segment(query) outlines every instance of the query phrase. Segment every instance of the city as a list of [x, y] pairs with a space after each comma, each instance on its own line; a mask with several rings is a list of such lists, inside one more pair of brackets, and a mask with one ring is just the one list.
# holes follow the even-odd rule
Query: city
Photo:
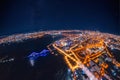
[[[68, 67], [68, 75], [65, 77], [69, 77], [66, 80], [107, 80], [119, 80], [120, 78], [120, 63], [119, 56], [116, 57], [115, 54], [117, 54], [113, 51], [117, 50], [120, 51], [120, 37], [116, 35], [105, 33], [103, 33], [98, 31], [94, 31], [70, 30], [61, 30], [59, 31], [55, 30], [53, 31], [45, 31], [29, 33], [21, 34], [17, 34], [10, 36], [4, 37], [0, 39], [0, 44], [2, 45], [6, 44], [9, 45], [16, 42], [19, 43], [21, 43], [29, 39], [36, 39], [41, 38], [46, 35], [52, 36], [51, 37], [53, 41], [50, 44], [46, 46], [48, 48], [46, 49], [42, 49], [44, 50], [37, 53], [38, 52], [32, 52], [32, 53], [28, 55], [29, 61], [32, 67], [33, 66], [35, 65], [35, 60], [41, 56], [46, 56], [49, 52], [53, 55], [57, 56], [62, 55], [62, 56], [64, 59], [64, 61]], [[10, 57], [6, 56], [0, 59], [0, 63], [5, 63], [12, 62], [16, 60], [14, 57]]]
[[[73, 74], [73, 80], [80, 80], [78, 79], [87, 80], [107, 80], [120, 79], [119, 72], [120, 74], [120, 63], [116, 61], [116, 60], [108, 48], [112, 41], [114, 43], [111, 39], [111, 42], [109, 43], [107, 42], [108, 38], [103, 38], [100, 34], [98, 35], [94, 34], [96, 33], [91, 34], [91, 32], [89, 35], [85, 34], [73, 34], [73, 37], [72, 34], [65, 38], [61, 39], [60, 40], [53, 43], [52, 46], [62, 55], [63, 55], [65, 61], [68, 66], [72, 72]], [[111, 63], [114, 68], [113, 70], [111, 66], [111, 65]], [[85, 74], [80, 73], [82, 70], [84, 73]], [[81, 75], [85, 75], [81, 77]], [[87, 77], [84, 76], [86, 75]], [[106, 39], [106, 43], [105, 41]], [[119, 43], [118, 41], [117, 43]], [[115, 69], [117, 70], [114, 70]]]

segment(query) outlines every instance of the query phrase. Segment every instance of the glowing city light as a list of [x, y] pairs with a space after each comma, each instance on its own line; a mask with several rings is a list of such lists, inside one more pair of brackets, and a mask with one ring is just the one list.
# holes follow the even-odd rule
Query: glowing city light
[[[64, 38], [59, 39], [54, 42], [47, 45], [48, 50], [45, 49], [40, 52], [33, 52], [27, 57], [32, 67], [33, 66], [35, 65], [35, 61], [40, 57], [46, 57], [51, 51], [51, 54], [55, 54], [55, 55], [59, 54], [63, 55], [64, 59], [70, 70], [68, 70], [69, 75], [73, 75], [72, 76], [68, 78], [72, 80], [78, 80], [75, 78], [78, 78], [79, 80], [79, 75], [87, 75], [87, 79], [96, 80], [103, 80], [104, 78], [107, 80], [119, 80], [120, 78], [120, 76], [117, 74], [120, 73], [120, 64], [117, 60], [113, 53], [112, 54], [113, 50], [120, 50], [120, 36], [115, 35], [107, 33], [103, 33], [94, 31], [90, 31], [86, 30], [87, 31], [77, 30], [64, 30], [58, 31], [54, 30], [56, 31], [43, 31], [31, 33], [21, 34], [17, 34], [0, 39], [0, 44], [18, 42], [29, 39], [33, 39], [40, 38], [47, 34], [48, 35], [52, 36], [52, 38], [59, 35], [63, 36]], [[11, 60], [1, 60], [0, 62], [5, 62], [5, 63], [9, 61], [14, 61], [14, 59], [9, 59]], [[108, 64], [111, 63], [115, 69], [113, 69], [112, 70], [111, 65]], [[81, 74], [79, 74], [78, 74], [80, 70], [82, 70]], [[113, 76], [114, 77], [118, 78], [116, 79], [112, 79]], [[74, 32], [77, 32], [75, 35]], [[112, 76], [111, 78], [111, 74]]]

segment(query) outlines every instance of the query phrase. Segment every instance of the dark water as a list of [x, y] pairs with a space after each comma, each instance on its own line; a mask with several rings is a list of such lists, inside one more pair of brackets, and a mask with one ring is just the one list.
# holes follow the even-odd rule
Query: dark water
[[[44, 36], [45, 37], [39, 39], [35, 39], [27, 40], [21, 43], [13, 43], [9, 45], [5, 44], [4, 46], [2, 45], [0, 45], [0, 58], [5, 56], [7, 55], [9, 57], [14, 57], [15, 59], [15, 61], [13, 62], [11, 62], [0, 64], [0, 80], [56, 80], [57, 78], [56, 73], [58, 73], [61, 69], [66, 67], [62, 57], [60, 56], [55, 56], [51, 54], [47, 55], [49, 56], [44, 57], [40, 57], [36, 62], [34, 67], [31, 67], [26, 57], [28, 55], [34, 51], [37, 52], [41, 51], [41, 50], [46, 48], [46, 44], [47, 45], [54, 41], [50, 35], [48, 35]], [[58, 39], [57, 37], [56, 39]]]
[[120, 50], [115, 49], [111, 51], [113, 54], [115, 58], [119, 63], [120, 61]]

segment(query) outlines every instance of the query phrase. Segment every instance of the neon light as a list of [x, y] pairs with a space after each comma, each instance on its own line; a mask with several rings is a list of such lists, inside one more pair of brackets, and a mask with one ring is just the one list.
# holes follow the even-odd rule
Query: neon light
[[39, 58], [39, 57], [43, 57], [47, 56], [50, 52], [51, 51], [45, 49], [43, 50], [42, 51], [38, 53], [36, 52], [32, 52], [29, 56], [28, 54], [29, 61], [32, 67], [33, 65], [34, 67], [35, 60]]

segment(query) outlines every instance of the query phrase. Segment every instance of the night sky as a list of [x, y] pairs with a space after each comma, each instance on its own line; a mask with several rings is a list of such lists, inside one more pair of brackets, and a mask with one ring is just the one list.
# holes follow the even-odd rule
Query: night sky
[[120, 34], [119, 15], [119, 0], [1, 0], [0, 3], [0, 35], [8, 35], [16, 33], [31, 32], [42, 30], [46, 30], [71, 29], [90, 30], [94, 30], [111, 33], [116, 34]]

